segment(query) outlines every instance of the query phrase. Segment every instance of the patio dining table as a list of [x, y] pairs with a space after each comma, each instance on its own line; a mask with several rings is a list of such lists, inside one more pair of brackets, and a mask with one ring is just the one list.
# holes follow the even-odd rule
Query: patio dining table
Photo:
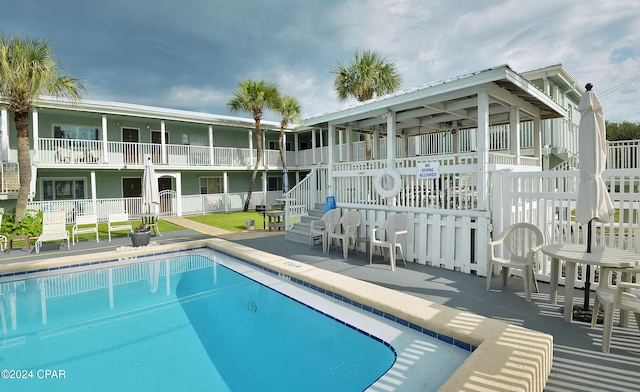
[[556, 304], [561, 261], [564, 260], [566, 264], [565, 291], [565, 304], [563, 312], [565, 322], [571, 323], [573, 316], [573, 307], [574, 289], [576, 278], [576, 264], [580, 264], [596, 266], [601, 269], [601, 285], [604, 280], [603, 277], [607, 277], [610, 270], [615, 269], [631, 269], [640, 264], [640, 255], [627, 251], [615, 248], [597, 247], [592, 247], [592, 253], [587, 253], [585, 244], [553, 244], [544, 246], [541, 251], [546, 255], [551, 256], [550, 293], [550, 304]]

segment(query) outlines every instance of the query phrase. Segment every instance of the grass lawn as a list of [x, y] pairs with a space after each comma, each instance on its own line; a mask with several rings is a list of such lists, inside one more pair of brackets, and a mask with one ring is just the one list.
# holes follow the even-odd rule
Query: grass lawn
[[239, 212], [217, 213], [186, 217], [186, 218], [194, 221], [234, 232], [241, 232], [246, 229], [246, 220], [254, 220], [254, 225], [256, 229], [261, 228], [263, 218], [262, 213], [253, 211], [243, 212]]
[[[184, 229], [182, 227], [170, 223], [160, 219], [158, 222], [158, 229], [161, 233]], [[99, 223], [98, 228], [99, 235], [100, 239], [108, 238], [107, 222], [103, 223]], [[91, 240], [95, 241], [95, 233], [89, 233], [87, 234], [81, 234], [78, 236], [80, 240]], [[124, 231], [112, 232], [112, 238], [122, 237], [129, 236]], [[139, 220], [131, 221], [133, 227], [140, 225], [141, 221]], [[72, 234], [72, 226], [68, 226], [67, 229], [70, 235]]]

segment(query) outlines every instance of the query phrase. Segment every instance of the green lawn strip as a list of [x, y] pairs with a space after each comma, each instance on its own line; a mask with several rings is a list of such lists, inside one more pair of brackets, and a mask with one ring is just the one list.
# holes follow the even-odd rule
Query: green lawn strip
[[262, 213], [253, 211], [244, 212], [240, 211], [241, 212], [235, 212], [217, 213], [193, 216], [185, 217], [188, 219], [215, 227], [234, 232], [241, 232], [246, 229], [246, 224], [247, 220], [254, 220], [254, 226], [258, 228], [262, 227], [262, 222], [263, 218]]
[[[184, 229], [182, 227], [165, 221], [160, 218], [158, 225], [158, 229], [161, 233]], [[108, 239], [108, 234], [107, 223], [98, 223], [98, 233], [100, 239]], [[78, 234], [78, 241], [95, 241], [95, 234], [93, 233]], [[120, 231], [112, 233], [112, 238], [127, 237], [128, 233]], [[140, 225], [141, 221], [139, 220], [131, 221], [133, 227]], [[21, 240], [17, 240], [13, 242], [17, 245], [24, 245], [24, 241]], [[66, 227], [71, 237], [73, 224]], [[53, 242], [65, 242], [60, 240], [58, 241], [50, 241]]]

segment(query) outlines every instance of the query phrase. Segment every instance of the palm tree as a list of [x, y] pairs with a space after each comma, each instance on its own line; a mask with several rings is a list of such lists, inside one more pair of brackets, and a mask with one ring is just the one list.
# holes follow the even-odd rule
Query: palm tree
[[[356, 98], [360, 102], [374, 98], [372, 97], [391, 93], [398, 89], [402, 83], [402, 79], [394, 62], [389, 62], [377, 53], [369, 50], [364, 51], [361, 53], [356, 50], [348, 66], [341, 61], [339, 61], [332, 72], [336, 75], [334, 86], [340, 100], [344, 101], [351, 97]], [[365, 144], [366, 160], [371, 159], [371, 137], [368, 132], [365, 136]]]
[[13, 113], [17, 135], [17, 146], [19, 173], [19, 188], [16, 206], [16, 220], [20, 222], [24, 218], [28, 200], [32, 175], [30, 158], [29, 131], [29, 115], [37, 98], [42, 94], [46, 94], [58, 97], [67, 96], [73, 100], [78, 101], [85, 88], [79, 80], [68, 76], [59, 75], [60, 64], [55, 57], [51, 46], [47, 40], [16, 37], [9, 37], [0, 32], [0, 96], [8, 101], [8, 110]]
[[299, 121], [301, 110], [301, 106], [296, 98], [289, 96], [283, 96], [278, 108], [276, 110], [281, 117], [281, 126], [278, 141], [280, 156], [283, 169], [283, 193], [288, 192], [288, 172], [285, 157], [285, 149], [283, 143], [285, 130], [290, 121]]
[[243, 211], [247, 212], [262, 156], [262, 136], [261, 123], [264, 108], [274, 110], [278, 108], [280, 101], [280, 95], [277, 86], [272, 83], [267, 83], [262, 80], [259, 81], [247, 79], [238, 83], [237, 90], [233, 93], [233, 97], [227, 102], [227, 107], [232, 113], [245, 112], [251, 113], [255, 122], [257, 144], [256, 155], [256, 161], [244, 206]]

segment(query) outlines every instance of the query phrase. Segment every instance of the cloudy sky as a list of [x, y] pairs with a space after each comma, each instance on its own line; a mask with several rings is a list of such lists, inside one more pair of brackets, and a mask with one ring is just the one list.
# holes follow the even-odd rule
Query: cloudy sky
[[[80, 78], [88, 90], [84, 98], [141, 104], [229, 115], [226, 105], [239, 80], [253, 78], [277, 83], [282, 93], [296, 97], [303, 105], [303, 117], [342, 107], [333, 89], [333, 69], [339, 60], [348, 62], [354, 50], [371, 49], [396, 63], [403, 78], [403, 89], [457, 76], [508, 63], [517, 73], [561, 63], [583, 84], [591, 82], [604, 105], [607, 120], [640, 122], [640, 2], [636, 0], [412, 0], [234, 0], [105, 0], [97, 2], [84, 0], [20, 0], [5, 3], [0, 14], [0, 28], [6, 34], [48, 39], [64, 68], [63, 73]], [[277, 120], [277, 116], [267, 113], [264, 118]]]

